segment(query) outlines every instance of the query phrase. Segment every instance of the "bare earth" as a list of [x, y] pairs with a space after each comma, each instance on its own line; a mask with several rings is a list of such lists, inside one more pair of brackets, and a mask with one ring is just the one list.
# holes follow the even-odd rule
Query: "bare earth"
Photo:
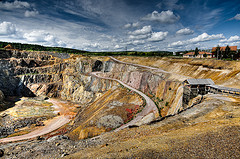
[[115, 58], [111, 56], [110, 57], [111, 59], [117, 62], [121, 63], [135, 66], [149, 69], [156, 70], [159, 72], [165, 73], [169, 73], [169, 72], [162, 70], [163, 69], [153, 67], [142, 65], [130, 63], [125, 62], [118, 60]]
[[[25, 140], [30, 139], [43, 135], [47, 134], [57, 129], [66, 124], [70, 121], [70, 117], [67, 115], [63, 114], [63, 115], [52, 118], [54, 119], [47, 120], [49, 121], [45, 123], [45, 126], [41, 127], [38, 129], [29, 133], [24, 135], [18, 136], [7, 138], [0, 139], [0, 143], [14, 142], [17, 141]], [[61, 105], [58, 105], [58, 101], [52, 99], [48, 100], [54, 104], [54, 105], [60, 109], [61, 109]]]
[[142, 119], [146, 116], [151, 113], [153, 113], [152, 115], [155, 117], [159, 116], [157, 107], [153, 101], [146, 95], [140, 91], [139, 91], [136, 89], [126, 84], [121, 81], [116, 79], [103, 77], [99, 76], [97, 72], [95, 72], [91, 74], [99, 78], [111, 80], [114, 80], [118, 82], [124, 86], [125, 87], [130, 89], [134, 91], [143, 97], [146, 101], [146, 105], [143, 110], [139, 113], [137, 114], [136, 118], [135, 118], [131, 121], [123, 125], [114, 131], [118, 131], [127, 127], [131, 125], [138, 125], [137, 123], [141, 122]]
[[171, 159], [181, 158], [240, 158], [240, 137], [239, 139], [240, 131], [240, 127], [239, 123], [240, 117], [240, 102], [238, 98], [236, 102], [228, 101], [222, 101], [218, 99], [206, 96], [203, 102], [186, 111], [151, 125], [144, 125], [140, 127], [130, 128], [124, 129], [117, 132], [113, 132], [105, 134], [101, 137], [105, 142], [105, 144], [94, 146], [80, 150], [80, 151], [66, 157], [70, 159], [89, 158], [140, 158], [144, 159], [149, 158], [173, 158]]

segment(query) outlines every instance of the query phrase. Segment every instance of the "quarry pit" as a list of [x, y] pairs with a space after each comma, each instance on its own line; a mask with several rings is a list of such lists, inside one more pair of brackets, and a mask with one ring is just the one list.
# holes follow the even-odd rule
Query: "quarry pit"
[[[228, 94], [208, 94], [196, 95], [188, 100], [184, 100], [184, 80], [194, 78], [212, 79], [218, 85], [239, 89], [240, 73], [240, 63], [236, 61], [221, 61], [210, 59], [184, 59], [148, 57], [126, 57], [122, 56], [116, 57], [86, 56], [44, 52], [16, 51], [7, 51], [2, 53], [0, 61], [0, 126], [1, 131], [0, 138], [0, 148], [5, 152], [3, 158], [58, 158], [62, 157], [73, 158], [93, 158], [97, 154], [102, 158], [124, 158], [128, 157], [159, 158], [164, 158], [171, 154], [176, 158], [193, 156], [197, 158], [203, 155], [223, 158], [230, 155], [234, 158], [239, 158], [239, 141], [237, 137], [240, 133], [240, 100], [239, 96]], [[205, 150], [214, 145], [222, 148], [226, 151]], [[207, 143], [209, 139], [213, 145]], [[216, 141], [218, 136], [221, 141]], [[229, 142], [225, 141], [228, 137]]]

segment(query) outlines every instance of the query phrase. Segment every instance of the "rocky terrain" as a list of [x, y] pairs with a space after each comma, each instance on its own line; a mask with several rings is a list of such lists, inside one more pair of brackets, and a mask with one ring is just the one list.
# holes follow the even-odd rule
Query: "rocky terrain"
[[[147, 158], [164, 158], [168, 156], [189, 158], [191, 155], [196, 158], [200, 156], [208, 148], [203, 146], [208, 139], [219, 148], [225, 148], [226, 152], [210, 151], [203, 155], [213, 158], [218, 154], [225, 158], [227, 152], [234, 151], [232, 157], [239, 157], [238, 146], [230, 146], [224, 139], [228, 137], [234, 144], [239, 131], [239, 99], [221, 96], [207, 95], [203, 98], [198, 96], [188, 103], [182, 103], [183, 89], [182, 81], [190, 77], [212, 78], [216, 83], [231, 86], [238, 87], [235, 83], [239, 82], [238, 62], [233, 63], [222, 62], [215, 65], [213, 61], [157, 58], [143, 58], [119, 57], [115, 59], [108, 57], [92, 57], [44, 52], [8, 51], [0, 52], [0, 131], [0, 137], [20, 136], [32, 132], [37, 131], [46, 124], [61, 117], [67, 117], [71, 121], [54, 131], [29, 140], [16, 143], [0, 144], [0, 148], [4, 151], [4, 158], [58, 158], [70, 155], [69, 158], [93, 158], [97, 156], [101, 158], [134, 158], [138, 157]], [[139, 114], [145, 111], [147, 102], [142, 93], [146, 94], [154, 104], [149, 113], [138, 119]], [[124, 129], [118, 129], [137, 118], [139, 122]], [[201, 146], [198, 153], [194, 144], [190, 142], [199, 140]], [[221, 136], [223, 144], [219, 144], [214, 140], [214, 136]], [[125, 63], [120, 61], [130, 62], [135, 64]], [[117, 81], [122, 81], [124, 85]], [[140, 66], [136, 64], [147, 65]], [[187, 143], [191, 145], [186, 147]]]
[[[191, 78], [210, 78], [217, 84], [236, 88], [240, 88], [239, 84], [238, 83], [240, 79], [240, 65], [239, 61], [226, 61], [211, 59], [191, 59], [171, 58], [149, 57], [145, 58], [141, 57], [137, 58], [129, 57], [118, 57], [116, 58], [122, 61], [127, 62], [149, 66], [150, 66], [158, 68], [162, 68], [163, 70], [171, 72], [172, 77], [170, 78], [177, 79], [184, 81], [183, 80], [190, 77]], [[151, 61], [156, 61], [154, 62]]]

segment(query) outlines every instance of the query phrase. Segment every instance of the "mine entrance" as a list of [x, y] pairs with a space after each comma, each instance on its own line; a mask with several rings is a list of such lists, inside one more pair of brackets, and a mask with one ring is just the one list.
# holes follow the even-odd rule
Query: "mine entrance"
[[101, 71], [103, 68], [103, 63], [101, 61], [97, 60], [94, 64], [92, 68], [92, 72], [94, 72]]

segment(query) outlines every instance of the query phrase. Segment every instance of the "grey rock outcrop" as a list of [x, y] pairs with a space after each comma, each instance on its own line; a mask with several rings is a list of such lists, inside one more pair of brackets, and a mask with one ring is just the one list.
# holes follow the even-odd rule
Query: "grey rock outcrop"
[[113, 115], [106, 115], [108, 116], [104, 116], [100, 118], [97, 124], [97, 125], [100, 129], [102, 127], [109, 128], [116, 128], [122, 125], [123, 123], [124, 125], [124, 123], [123, 119], [119, 116]]

